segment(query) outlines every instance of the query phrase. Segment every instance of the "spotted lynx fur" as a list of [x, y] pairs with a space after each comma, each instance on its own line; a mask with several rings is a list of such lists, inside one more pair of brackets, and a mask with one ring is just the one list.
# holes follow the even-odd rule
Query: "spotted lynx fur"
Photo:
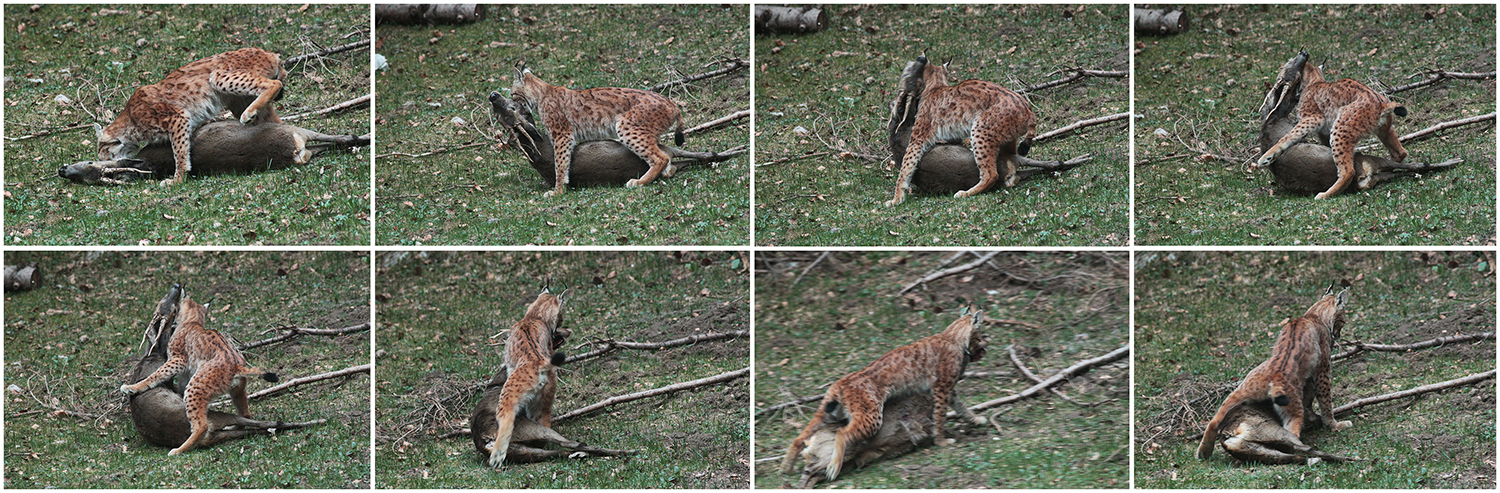
[[793, 473], [796, 460], [806, 447], [808, 438], [826, 421], [848, 421], [835, 435], [833, 454], [826, 471], [827, 481], [837, 479], [850, 447], [873, 436], [881, 427], [884, 407], [888, 400], [911, 394], [930, 393], [933, 397], [933, 435], [936, 445], [952, 444], [952, 440], [945, 441], [942, 437], [946, 411], [951, 406], [957, 415], [976, 424], [984, 423], [985, 419], [972, 414], [953, 391], [968, 363], [979, 359], [984, 353], [987, 341], [978, 327], [983, 321], [983, 312], [963, 309], [960, 317], [942, 332], [888, 352], [862, 370], [843, 377], [830, 387], [814, 415], [788, 449], [781, 466], [782, 474]]
[[247, 376], [257, 375], [269, 382], [279, 381], [277, 375], [248, 366], [245, 359], [223, 334], [205, 327], [207, 309], [184, 295], [178, 305], [178, 326], [168, 344], [168, 360], [148, 377], [132, 385], [123, 385], [120, 390], [127, 395], [134, 395], [155, 387], [183, 373], [192, 374], [183, 396], [187, 416], [191, 426], [191, 434], [185, 442], [170, 451], [168, 455], [176, 455], [191, 450], [213, 430], [209, 430], [208, 408], [211, 400], [227, 391], [239, 415], [248, 418]]
[[502, 388], [494, 414], [497, 421], [497, 428], [494, 441], [489, 447], [488, 466], [499, 468], [505, 461], [518, 416], [523, 416], [545, 428], [550, 428], [552, 405], [556, 390], [555, 364], [561, 363], [561, 353], [553, 353], [554, 342], [562, 326], [562, 307], [569, 292], [565, 291], [558, 296], [544, 292], [529, 306], [523, 318], [509, 330], [504, 355], [504, 364], [509, 373], [506, 381]]
[[954, 86], [947, 86], [947, 64], [928, 63], [924, 55], [917, 62], [924, 64], [922, 99], [910, 140], [903, 157], [894, 198], [885, 204], [891, 206], [900, 204], [911, 189], [912, 178], [924, 155], [937, 144], [968, 138], [979, 169], [980, 181], [971, 188], [955, 193], [955, 197], [974, 196], [987, 190], [998, 182], [1009, 188], [1017, 183], [1015, 155], [1027, 155], [1035, 132], [1035, 116], [1025, 98], [1015, 92], [986, 81], [966, 80]]
[[1252, 370], [1222, 404], [1208, 424], [1196, 453], [1200, 461], [1210, 458], [1220, 434], [1220, 426], [1229, 412], [1241, 403], [1271, 400], [1287, 431], [1300, 438], [1306, 414], [1311, 412], [1314, 396], [1320, 409], [1322, 422], [1336, 431], [1352, 426], [1349, 421], [1336, 422], [1332, 412], [1330, 356], [1333, 344], [1345, 323], [1344, 312], [1349, 296], [1348, 288], [1338, 290], [1337, 286], [1330, 286], [1326, 293], [1300, 317], [1286, 322], [1276, 340], [1271, 357]]
[[1356, 177], [1359, 189], [1368, 188], [1377, 170], [1371, 168], [1372, 163], [1357, 171], [1354, 162], [1354, 148], [1360, 139], [1373, 133], [1387, 149], [1395, 162], [1405, 161], [1407, 154], [1393, 128], [1394, 116], [1407, 116], [1406, 107], [1390, 101], [1382, 94], [1353, 79], [1342, 79], [1335, 82], [1325, 82], [1321, 69], [1311, 62], [1303, 66], [1300, 102], [1297, 107], [1300, 121], [1274, 145], [1263, 154], [1255, 164], [1259, 167], [1268, 166], [1290, 147], [1306, 136], [1316, 131], [1321, 138], [1326, 135], [1327, 143], [1332, 149], [1339, 179], [1328, 189], [1316, 195], [1314, 199], [1326, 199], [1344, 191]]
[[518, 64], [511, 96], [540, 116], [554, 144], [556, 177], [554, 189], [543, 194], [549, 197], [566, 191], [575, 146], [587, 141], [616, 139], [649, 164], [647, 172], [639, 178], [628, 181], [625, 187], [638, 187], [654, 181], [658, 176], [671, 177], [676, 171], [669, 154], [659, 147], [658, 138], [676, 123], [675, 143], [680, 146], [684, 142], [680, 109], [673, 101], [656, 93], [636, 89], [604, 87], [576, 91], [544, 82], [522, 64]]
[[244, 48], [195, 61], [174, 71], [159, 83], [143, 86], [134, 92], [115, 121], [102, 129], [97, 127], [98, 160], [105, 161], [135, 158], [141, 149], [156, 142], [167, 141], [171, 143], [176, 165], [175, 174], [163, 184], [182, 183], [191, 167], [191, 136], [198, 127], [211, 121], [227, 109], [247, 125], [259, 121], [280, 123], [270, 103], [280, 97], [285, 73], [276, 54], [257, 48]]

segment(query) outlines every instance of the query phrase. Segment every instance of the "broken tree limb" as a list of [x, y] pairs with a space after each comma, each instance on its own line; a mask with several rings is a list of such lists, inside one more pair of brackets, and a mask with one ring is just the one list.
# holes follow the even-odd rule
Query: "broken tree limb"
[[1095, 367], [1110, 363], [1127, 357], [1130, 352], [1130, 346], [1126, 345], [1102, 356], [1080, 362], [1062, 370], [1043, 381], [1017, 394], [981, 403], [970, 407], [969, 409], [976, 412], [1006, 404], [1026, 398], [1058, 384], [1066, 379]]
[[485, 19], [485, 6], [476, 4], [375, 4], [375, 17], [377, 23], [409, 24], [417, 24], [425, 22], [448, 24], [462, 24], [475, 22]]
[[902, 295], [919, 285], [944, 277], [974, 269], [979, 267], [999, 253], [998, 251], [991, 251], [972, 262], [958, 266], [933, 272], [909, 284], [899, 291], [896, 295]]
[[376, 159], [390, 157], [397, 157], [418, 158], [431, 156], [480, 146], [488, 144], [488, 142], [477, 142], [449, 148], [443, 148], [419, 154], [413, 154], [398, 152], [393, 152], [374, 156]]
[[41, 276], [35, 265], [8, 265], [3, 267], [3, 273], [4, 291], [8, 292], [15, 291], [28, 291], [35, 288], [40, 282]]
[[[1011, 361], [1018, 370], [1026, 377], [1036, 383], [1041, 383], [1043, 380], [1039, 378], [1028, 369], [1020, 360], [1015, 350], [1013, 345], [1008, 348], [1009, 357]], [[1047, 388], [1050, 392], [1058, 397], [1080, 406], [1088, 407], [1092, 407], [1076, 401], [1065, 395], [1055, 388]]]
[[1065, 71], [1073, 71], [1072, 75], [1057, 80], [1041, 83], [1023, 88], [1015, 91], [1019, 93], [1028, 93], [1052, 87], [1064, 85], [1089, 77], [1123, 78], [1128, 77], [1128, 71], [1108, 71], [1073, 68]]
[[725, 124], [732, 121], [745, 118], [750, 116], [752, 112], [749, 110], [739, 110], [729, 115], [690, 128], [683, 131], [685, 135], [696, 133]]
[[1490, 379], [1495, 377], [1496, 370], [1485, 372], [1443, 382], [1421, 386], [1403, 391], [1393, 393], [1358, 399], [1353, 402], [1335, 408], [1332, 413], [1336, 416], [1356, 408], [1397, 399], [1470, 384]]
[[1484, 333], [1443, 337], [1409, 344], [1393, 345], [1356, 342], [1351, 343], [1353, 349], [1333, 355], [1330, 360], [1337, 360], [1344, 359], [1364, 351], [1401, 352], [1440, 346], [1451, 344], [1469, 342], [1488, 339], [1492, 340], [1497, 337], [1493, 331]]
[[92, 127], [92, 124], [81, 124], [62, 128], [43, 130], [36, 133], [15, 137], [5, 137], [6, 140], [13, 141], [25, 140], [35, 138], [52, 135], [58, 133]]
[[1478, 116], [1439, 123], [1410, 134], [1400, 137], [1400, 141], [1403, 142], [1425, 138], [1430, 135], [1439, 131], [1482, 122], [1493, 122], [1496, 118], [1496, 113], [1492, 112], [1487, 114]]
[[1081, 128], [1127, 119], [1130, 113], [1124, 112], [1091, 119], [1081, 120], [1060, 128], [1038, 135], [1033, 140], [1034, 144], [1039, 144], [1046, 141], [1063, 136]]
[[1134, 9], [1133, 13], [1134, 23], [1134, 29], [1137, 34], [1162, 35], [1177, 34], [1188, 30], [1190, 25], [1188, 13], [1180, 10], [1160, 10]]
[[309, 335], [334, 336], [365, 331], [369, 330], [371, 326], [367, 323], [357, 325], [338, 329], [318, 329], [291, 327], [283, 329], [288, 331], [286, 333], [267, 339], [246, 344], [240, 346], [236, 349], [245, 350], [268, 345], [292, 339], [300, 335]]
[[1413, 83], [1389, 89], [1384, 93], [1389, 94], [1393, 94], [1434, 84], [1451, 79], [1460, 79], [1477, 80], [1494, 79], [1497, 73], [1493, 71], [1486, 73], [1474, 73], [1452, 72], [1440, 70], [1432, 70], [1412, 75], [1409, 79], [1421, 75], [1428, 75], [1429, 78]]
[[764, 31], [774, 33], [805, 34], [818, 32], [826, 28], [828, 23], [827, 16], [823, 9], [811, 7], [788, 7], [756, 5], [754, 11], [754, 25], [757, 32]]
[[691, 381], [674, 384], [642, 392], [612, 397], [591, 405], [576, 409], [553, 419], [553, 424], [598, 410], [608, 406], [688, 389], [722, 383], [747, 376], [751, 372], [749, 367], [741, 369]]
[[371, 370], [372, 364], [365, 364], [331, 372], [315, 375], [297, 378], [288, 381], [252, 394], [248, 397], [251, 399], [258, 399], [279, 393], [287, 390], [293, 387], [324, 380], [336, 378], [362, 373], [368, 374]]
[[622, 349], [647, 350], [656, 350], [707, 342], [745, 337], [749, 335], [748, 329], [739, 331], [693, 335], [662, 342], [650, 343], [644, 343], [624, 341], [606, 340], [594, 341], [588, 344], [597, 344], [603, 346], [596, 350], [566, 358], [563, 364], [567, 364], [586, 359], [597, 357]]
[[725, 75], [747, 69], [750, 64], [741, 58], [731, 58], [717, 62], [725, 65], [723, 68], [699, 74], [687, 76], [677, 80], [665, 82], [652, 86], [649, 90], [655, 92], [660, 92], [671, 87], [678, 85], [682, 85], [714, 77]]
[[343, 110], [369, 103], [373, 97], [369, 94], [350, 100], [316, 111], [282, 117], [282, 121], [287, 121], [296, 120], [308, 117], [318, 116]]
[[291, 67], [298, 63], [315, 58], [369, 46], [371, 43], [371, 39], [367, 38], [352, 43], [323, 49], [316, 52], [295, 56], [282, 61], [282, 67]]

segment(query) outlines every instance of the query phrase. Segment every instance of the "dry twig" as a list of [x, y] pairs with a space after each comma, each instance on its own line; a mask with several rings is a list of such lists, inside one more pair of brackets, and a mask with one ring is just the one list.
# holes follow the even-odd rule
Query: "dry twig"
[[368, 47], [371, 43], [371, 39], [367, 38], [362, 40], [347, 44], [328, 48], [312, 53], [295, 56], [282, 61], [282, 67], [291, 67], [303, 61], [336, 53], [353, 50], [362, 47]]
[[600, 402], [579, 408], [557, 417], [552, 421], [555, 423], [559, 422], [617, 404], [632, 401], [683, 390], [725, 382], [746, 376], [751, 372], [749, 367], [741, 369], [691, 381], [674, 384], [646, 391], [624, 395], [611, 397]]
[[1017, 394], [989, 401], [972, 406], [968, 409], [976, 412], [1006, 404], [1023, 399], [1056, 385], [1070, 377], [1096, 367], [1116, 361], [1127, 357], [1130, 352], [1130, 346], [1126, 345], [1102, 356], [1080, 362], [1062, 370], [1043, 381]]
[[622, 349], [647, 350], [656, 350], [707, 342], [745, 337], [749, 335], [749, 330], [693, 335], [662, 342], [648, 343], [617, 341], [610, 339], [594, 341], [588, 344], [598, 344], [604, 346], [596, 350], [566, 358], [563, 364], [567, 364], [586, 359], [597, 357]]
[[1036, 136], [1033, 140], [1034, 144], [1039, 144], [1046, 141], [1062, 137], [1072, 132], [1081, 128], [1127, 119], [1130, 113], [1126, 112], [1091, 119], [1081, 120], [1068, 125]]
[[701, 80], [718, 76], [725, 75], [745, 69], [749, 67], [749, 63], [742, 59], [738, 58], [732, 58], [717, 62], [725, 65], [723, 68], [708, 72], [689, 76], [676, 80], [662, 83], [652, 86], [649, 90], [655, 92], [660, 92], [673, 86], [687, 84]]
[[371, 363], [326, 373], [304, 377], [296, 378], [264, 390], [254, 393], [249, 396], [250, 399], [257, 399], [282, 392], [293, 387], [324, 380], [330, 379], [362, 373], [369, 373], [372, 367]]
[[1438, 83], [1450, 79], [1464, 79], [1475, 80], [1494, 79], [1497, 73], [1493, 71], [1486, 73], [1472, 73], [1452, 72], [1440, 70], [1431, 70], [1411, 75], [1408, 79], [1421, 75], [1429, 75], [1429, 78], [1418, 82], [1389, 89], [1384, 93], [1389, 94], [1393, 94]]
[[373, 96], [368, 94], [323, 109], [305, 113], [286, 116], [281, 118], [284, 121], [291, 121], [309, 117], [318, 116], [339, 111], [369, 103]]
[[944, 277], [955, 274], [978, 268], [997, 255], [1000, 251], [991, 251], [973, 262], [955, 267], [933, 272], [909, 284], [899, 291], [896, 295], [902, 295], [919, 285]]
[[1490, 379], [1495, 377], [1496, 371], [1492, 370], [1489, 371], [1438, 383], [1425, 385], [1403, 391], [1358, 399], [1353, 402], [1334, 408], [1333, 414], [1337, 415], [1359, 407], [1402, 398], [1465, 385]]
[[335, 336], [364, 331], [368, 331], [371, 326], [367, 323], [357, 325], [338, 329], [319, 329], [290, 327], [283, 329], [288, 331], [284, 334], [263, 340], [241, 345], [237, 348], [241, 351], [289, 340], [299, 335], [308, 335]]
[[1076, 68], [1055, 72], [1071, 71], [1074, 73], [1065, 78], [1033, 85], [1015, 91], [1024, 94], [1047, 88], [1064, 85], [1089, 77], [1123, 78], [1128, 77], [1127, 71], [1105, 71]]
[[476, 147], [488, 144], [488, 142], [477, 142], [449, 148], [444, 148], [419, 154], [411, 154], [399, 152], [394, 152], [373, 156], [377, 159], [389, 157], [399, 157], [418, 158], [425, 157], [460, 150]]
[[1364, 351], [1401, 352], [1419, 349], [1423, 349], [1451, 344], [1483, 340], [1493, 340], [1496, 336], [1493, 331], [1484, 333], [1443, 337], [1409, 344], [1394, 345], [1380, 344], [1372, 344], [1360, 342], [1352, 342], [1353, 349], [1333, 355], [1330, 360], [1340, 360]]

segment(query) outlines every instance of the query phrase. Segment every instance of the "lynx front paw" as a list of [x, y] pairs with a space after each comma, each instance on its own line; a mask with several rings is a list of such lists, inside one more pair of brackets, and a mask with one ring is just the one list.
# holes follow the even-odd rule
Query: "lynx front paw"
[[963, 198], [969, 196], [969, 192], [966, 190], [962, 191], [960, 191], [955, 193], [953, 197], [956, 198]]
[[168, 454], [170, 456], [174, 456], [179, 455], [183, 452], [183, 448], [181, 447], [171, 449]]
[[1327, 199], [1333, 196], [1328, 193], [1329, 192], [1323, 192], [1315, 195], [1315, 200], [1320, 200]]
[[987, 418], [980, 416], [974, 416], [969, 420], [972, 424], [977, 425], [984, 425], [988, 423]]
[[252, 123], [255, 119], [259, 111], [255, 109], [249, 109], [242, 113], [239, 120], [243, 124], [248, 125]]
[[[488, 460], [488, 465], [493, 468], [500, 468], [506, 457], [506, 450], [502, 450], [498, 452], [492, 452]], [[496, 448], [493, 444], [490, 449], [493, 450]]]
[[639, 179], [630, 179], [625, 185], [626, 188], [634, 188], [642, 186], [645, 183]]
[[902, 204], [904, 202], [904, 198], [898, 195], [898, 196], [890, 200], [885, 202], [885, 206], [890, 207]]
[[131, 385], [123, 385], [120, 387], [120, 391], [127, 396], [136, 394], [139, 391], [134, 390]]
[[553, 189], [555, 190], [550, 190], [546, 192], [543, 194], [544, 198], [549, 198], [560, 194], [563, 193], [559, 190]]
[[1264, 168], [1269, 166], [1274, 159], [1274, 157], [1269, 154], [1266, 154], [1259, 158], [1254, 164], [1253, 168]]

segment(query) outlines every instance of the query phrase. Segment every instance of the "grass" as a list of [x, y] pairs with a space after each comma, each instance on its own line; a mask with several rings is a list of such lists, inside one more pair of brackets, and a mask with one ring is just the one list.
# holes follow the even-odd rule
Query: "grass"
[[[1335, 252], [1309, 253], [1267, 252], [1150, 252], [1137, 256], [1136, 291], [1136, 486], [1140, 488], [1316, 488], [1320, 489], [1495, 488], [1495, 381], [1359, 408], [1338, 418], [1352, 420], [1354, 428], [1338, 432], [1316, 429], [1304, 432], [1303, 441], [1330, 453], [1375, 460], [1371, 462], [1293, 466], [1238, 464], [1219, 450], [1207, 463], [1193, 457], [1199, 433], [1228, 392], [1215, 390], [1235, 383], [1268, 356], [1283, 319], [1298, 316], [1336, 279], [1354, 279], [1342, 340], [1389, 344], [1409, 343], [1460, 333], [1494, 332], [1495, 322], [1495, 286], [1491, 253]], [[1495, 340], [1402, 353], [1365, 353], [1333, 363], [1334, 405], [1495, 369]], [[1455, 317], [1456, 311], [1478, 309], [1473, 317]]]
[[[545, 283], [572, 288], [564, 308], [565, 325], [573, 331], [566, 352], [577, 355], [591, 348], [590, 341], [609, 339], [644, 342], [663, 341], [688, 335], [749, 329], [747, 255], [734, 252], [539, 252], [437, 253], [394, 252], [380, 256], [377, 274], [381, 371], [377, 384], [377, 466], [379, 487], [408, 489], [749, 488], [748, 379], [611, 406], [595, 413], [553, 423], [553, 429], [571, 439], [599, 447], [642, 450], [635, 456], [507, 465], [497, 471], [479, 463], [469, 436], [436, 438], [444, 433], [465, 428], [480, 395], [467, 387], [487, 381], [500, 366], [504, 331], [519, 319]], [[623, 351], [560, 366], [554, 413], [559, 415], [606, 398], [743, 369], [749, 365], [749, 341], [740, 339], [655, 351]]]
[[[1478, 245], [1493, 243], [1495, 231], [1495, 136], [1493, 123], [1442, 131], [1437, 138], [1405, 143], [1411, 161], [1435, 162], [1461, 157], [1465, 163], [1453, 169], [1318, 201], [1273, 190], [1269, 172], [1245, 173], [1243, 165], [1258, 157], [1258, 109], [1269, 83], [1285, 61], [1304, 48], [1321, 64], [1326, 58], [1325, 74], [1329, 79], [1352, 78], [1376, 87], [1409, 84], [1408, 76], [1427, 69], [1473, 72], [1495, 71], [1495, 6], [1487, 5], [1428, 6], [1379, 4], [1371, 5], [1246, 5], [1202, 8], [1194, 12], [1194, 30], [1170, 37], [1142, 37], [1137, 55], [1136, 224], [1139, 244], [1172, 245]], [[1441, 122], [1495, 112], [1495, 81], [1451, 81], [1392, 96], [1412, 112], [1395, 123], [1401, 135]], [[1227, 160], [1199, 158], [1209, 154], [1224, 156]]]
[[[377, 31], [391, 69], [378, 74], [377, 122], [379, 155], [398, 152], [416, 154], [442, 149], [456, 150], [421, 158], [394, 156], [377, 158], [378, 243], [397, 245], [749, 245], [750, 207], [748, 157], [738, 157], [711, 167], [694, 166], [638, 189], [615, 187], [574, 188], [560, 197], [543, 198], [548, 187], [520, 153], [491, 140], [505, 130], [490, 121], [488, 96], [492, 90], [509, 96], [516, 61], [524, 61], [543, 81], [571, 88], [608, 87], [643, 88], [709, 70], [705, 65], [729, 57], [749, 58], [746, 5], [627, 5], [535, 6], [494, 6], [480, 23], [441, 27], [380, 25]], [[667, 94], [683, 109], [684, 126], [694, 126], [750, 107], [748, 73], [707, 80]], [[721, 151], [749, 143], [748, 119], [687, 138], [686, 151]], [[485, 144], [460, 150], [454, 148], [471, 143]]]
[[[279, 171], [193, 178], [178, 186], [161, 187], [151, 182], [122, 187], [78, 186], [56, 176], [61, 165], [97, 158], [92, 124], [108, 125], [137, 86], [159, 82], [169, 72], [189, 62], [242, 47], [263, 47], [285, 58], [352, 41], [342, 36], [368, 28], [368, 5], [240, 5], [146, 6], [46, 5], [33, 11], [25, 4], [4, 7], [6, 40], [5, 134], [8, 139], [52, 130], [51, 135], [5, 142], [5, 242], [14, 245], [369, 245], [369, 157], [366, 151], [324, 153], [309, 164]], [[367, 51], [355, 50], [289, 69], [284, 99], [276, 104], [279, 115], [288, 115], [320, 109], [369, 93]], [[327, 133], [365, 134], [369, 127], [367, 111], [357, 110], [295, 120], [297, 125]]]
[[[1007, 347], [1013, 345], [1027, 366], [1043, 378], [1078, 361], [1102, 355], [1129, 343], [1127, 261], [1124, 255], [1088, 253], [1006, 253], [992, 259], [997, 268], [986, 267], [938, 280], [903, 296], [896, 294], [902, 287], [934, 269], [951, 254], [947, 252], [834, 252], [801, 277], [819, 252], [773, 252], [757, 255], [756, 312], [756, 408], [760, 409], [822, 392], [825, 386], [895, 348], [943, 330], [965, 303], [979, 306], [990, 320], [1015, 320], [1021, 323], [994, 322], [982, 328], [991, 340], [986, 357], [969, 365], [970, 372], [999, 372], [997, 376], [964, 379], [955, 390], [970, 405], [1009, 395], [1032, 386], [1008, 360]], [[945, 430], [958, 443], [944, 447], [929, 447], [858, 470], [845, 470], [831, 487], [929, 489], [992, 488], [1128, 488], [1129, 365], [1123, 360], [1084, 373], [1057, 388], [1079, 402], [1102, 404], [1088, 409], [1045, 394], [984, 412], [994, 426], [963, 425], [950, 421]], [[815, 403], [756, 418], [756, 457], [780, 457], [810, 417]], [[779, 460], [756, 466], [756, 488], [784, 488], [798, 479], [778, 473]]]
[[[5, 313], [5, 407], [5, 488], [63, 489], [293, 488], [356, 489], [370, 486], [370, 380], [363, 375], [300, 386], [293, 392], [251, 402], [251, 412], [261, 419], [305, 420], [328, 419], [322, 426], [227, 442], [167, 459], [167, 449], [150, 445], [134, 431], [118, 389], [135, 362], [142, 331], [167, 288], [178, 282], [198, 301], [213, 299], [209, 326], [249, 343], [272, 336], [266, 332], [285, 326], [340, 328], [369, 321], [369, 256], [358, 253], [215, 252], [211, 253], [69, 252], [8, 252], [7, 262], [39, 264], [44, 280], [35, 291], [5, 293]], [[250, 363], [290, 379], [370, 363], [368, 332], [336, 337], [305, 337], [245, 352]], [[249, 389], [253, 392], [270, 386], [256, 380]], [[233, 412], [227, 403], [215, 408]]]
[[[1105, 70], [1128, 70], [1128, 8], [1123, 5], [827, 6], [831, 28], [812, 35], [761, 35], [756, 42], [757, 98], [756, 243], [764, 245], [794, 246], [809, 245], [1124, 245], [1128, 240], [1128, 131], [1120, 123], [1091, 127], [1074, 136], [1037, 145], [1029, 157], [1062, 160], [1090, 153], [1094, 159], [1079, 168], [965, 199], [942, 195], [914, 196], [895, 208], [884, 207], [894, 189], [896, 170], [885, 168], [889, 158], [886, 127], [899, 78], [906, 63], [924, 52], [937, 61], [953, 56], [951, 80], [982, 79], [1015, 89], [1063, 77], [1053, 71], [1075, 67]], [[1040, 134], [1079, 120], [1129, 111], [1129, 80], [1098, 78], [1029, 94]]]

